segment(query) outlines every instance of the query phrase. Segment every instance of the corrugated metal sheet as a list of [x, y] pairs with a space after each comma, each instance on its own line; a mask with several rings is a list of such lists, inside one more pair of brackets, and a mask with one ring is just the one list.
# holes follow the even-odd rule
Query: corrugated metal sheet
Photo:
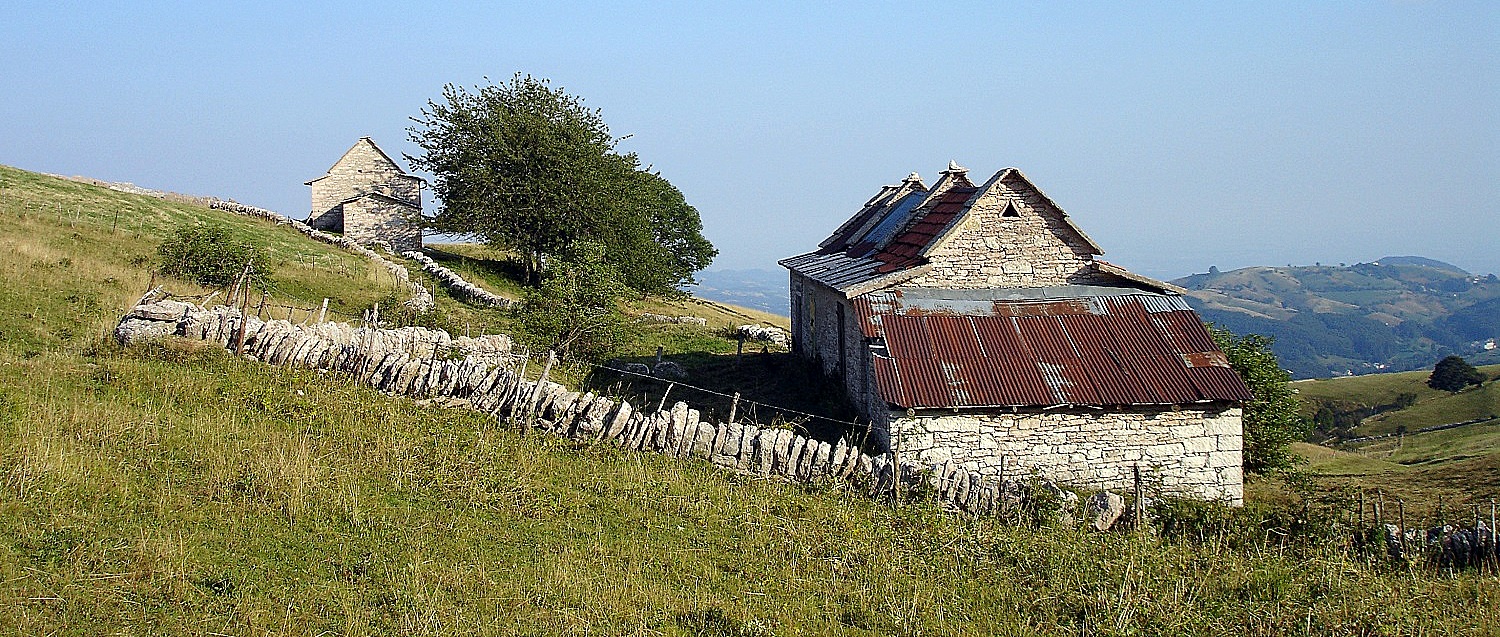
[[972, 299], [949, 301], [929, 297], [906, 299], [900, 289], [867, 294], [853, 299], [860, 324], [867, 337], [883, 339], [886, 356], [876, 356], [876, 382], [885, 400], [900, 407], [937, 408], [1073, 405], [1164, 405], [1249, 400], [1249, 391], [1214, 344], [1196, 314], [1178, 299], [1154, 294], [1133, 292], [1076, 298], [1029, 300], [996, 300], [981, 304]]

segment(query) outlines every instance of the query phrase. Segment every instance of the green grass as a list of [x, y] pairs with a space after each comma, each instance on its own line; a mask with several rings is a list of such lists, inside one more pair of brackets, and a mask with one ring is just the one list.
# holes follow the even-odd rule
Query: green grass
[[[100, 337], [150, 278], [130, 257], [150, 252], [155, 234], [111, 234], [106, 226], [20, 218], [0, 203], [8, 244], [0, 275], [0, 634], [137, 634], [300, 635], [499, 634], [765, 635], [1492, 634], [1500, 630], [1500, 579], [1469, 573], [1440, 577], [1367, 564], [1332, 547], [1288, 548], [1272, 543], [1183, 542], [1057, 527], [1040, 531], [942, 513], [924, 504], [892, 508], [830, 486], [803, 487], [733, 475], [709, 466], [503, 429], [476, 413], [381, 395], [337, 375], [268, 366], [185, 341], [121, 350]], [[339, 271], [317, 270], [311, 286], [339, 281]], [[249, 224], [246, 234], [281, 231], [266, 224]], [[202, 209], [173, 209], [184, 216], [215, 215]]]
[[1059, 634], [1197, 633], [1276, 634], [1312, 625], [1314, 634], [1481, 634], [1493, 630], [1500, 581], [1474, 575], [1432, 579], [1374, 568], [1328, 553], [1300, 557], [1271, 548], [1231, 549], [1056, 528], [1041, 532], [940, 513], [922, 505], [891, 509], [852, 493], [737, 477], [711, 467], [500, 429], [474, 413], [430, 407], [351, 386], [342, 377], [264, 366], [187, 343], [161, 348], [47, 354], [27, 359], [0, 352], [4, 388], [0, 425], [0, 580], [5, 581], [0, 633], [426, 634]]
[[[1432, 371], [1426, 370], [1295, 382], [1293, 386], [1303, 401], [1304, 415], [1311, 416], [1316, 401], [1330, 402], [1335, 401], [1371, 406], [1393, 404], [1402, 393], [1416, 395], [1416, 402], [1411, 407], [1375, 415], [1365, 420], [1353, 430], [1356, 435], [1364, 436], [1391, 433], [1402, 425], [1413, 431], [1419, 428], [1491, 417], [1500, 414], [1500, 389], [1493, 380], [1479, 387], [1471, 387], [1457, 394], [1428, 388], [1425, 383]], [[1500, 365], [1491, 365], [1478, 368], [1492, 378], [1500, 375]]]
[[[1294, 384], [1301, 398], [1372, 406], [1393, 403], [1402, 392], [1418, 396], [1412, 406], [1369, 417], [1353, 430], [1356, 435], [1388, 434], [1405, 425], [1410, 434], [1353, 444], [1339, 450], [1299, 443], [1294, 450], [1309, 460], [1306, 470], [1324, 478], [1328, 489], [1351, 487], [1389, 494], [1392, 500], [1400, 500], [1413, 515], [1434, 515], [1442, 502], [1450, 512], [1475, 503], [1486, 507], [1491, 499], [1500, 499], [1500, 419], [1440, 431], [1415, 433], [1420, 428], [1488, 417], [1500, 412], [1500, 388], [1492, 381], [1456, 394], [1426, 388], [1428, 370], [1298, 382]], [[1490, 366], [1480, 369], [1493, 377], [1500, 367]]]
[[1405, 409], [1376, 415], [1366, 419], [1357, 431], [1370, 434], [1394, 432], [1402, 425], [1411, 431], [1426, 427], [1500, 416], [1500, 384], [1490, 381], [1479, 387], [1471, 387], [1454, 395], [1441, 391], [1442, 395], [1430, 398]]
[[457, 273], [466, 280], [491, 292], [510, 299], [522, 299], [524, 294], [524, 286], [517, 282], [523, 279], [519, 265], [510, 260], [510, 255], [485, 245], [460, 243], [456, 244], [426, 244], [425, 253], [435, 261]]
[[[322, 298], [330, 298], [330, 318], [353, 319], [377, 300], [397, 289], [389, 274], [360, 257], [314, 241], [275, 224], [194, 205], [117, 192], [100, 187], [0, 166], [0, 265], [6, 276], [0, 295], [0, 337], [26, 351], [34, 352], [91, 342], [112, 327], [120, 312], [156, 282], [177, 294], [204, 294], [208, 291], [187, 281], [157, 280], [149, 273], [157, 245], [179, 225], [204, 223], [221, 226], [263, 251], [274, 270], [271, 303], [305, 308], [320, 306]], [[285, 309], [272, 309], [271, 315], [283, 318]], [[57, 203], [63, 204], [63, 215], [57, 214]]]

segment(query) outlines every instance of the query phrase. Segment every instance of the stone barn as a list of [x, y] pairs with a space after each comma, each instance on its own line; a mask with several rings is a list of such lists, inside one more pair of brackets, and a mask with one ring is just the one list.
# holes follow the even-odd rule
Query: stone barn
[[304, 183], [311, 187], [312, 208], [307, 223], [315, 229], [339, 233], [363, 245], [386, 243], [397, 252], [422, 249], [422, 236], [418, 222], [421, 212], [420, 191], [426, 182], [420, 177], [408, 174], [368, 137], [361, 137], [324, 175]]
[[789, 270], [794, 351], [841, 380], [858, 411], [872, 423], [873, 445], [897, 452], [904, 461], [930, 465], [951, 462], [974, 473], [1011, 478], [1033, 474], [1081, 487], [1122, 488], [1130, 486], [1136, 466], [1147, 480], [1175, 493], [1242, 503], [1242, 404], [1251, 395], [1176, 288], [1095, 258], [1104, 251], [1018, 170], [1007, 167], [977, 186], [955, 162], [929, 188], [915, 172], [898, 185], [884, 187], [814, 251], [780, 261]]

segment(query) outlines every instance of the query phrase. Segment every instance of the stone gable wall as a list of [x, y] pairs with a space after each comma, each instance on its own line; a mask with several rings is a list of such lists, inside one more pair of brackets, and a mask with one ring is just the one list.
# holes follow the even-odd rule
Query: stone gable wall
[[[1063, 220], [1062, 213], [1051, 206], [1042, 195], [1017, 178], [1006, 178], [995, 183], [979, 197], [953, 237], [929, 256], [933, 266], [931, 271], [901, 285], [908, 287], [961, 289], [1043, 287], [1071, 284], [1103, 283], [1087, 271], [1092, 259], [1089, 246]], [[1002, 217], [1007, 201], [1015, 202], [1020, 217]]]
[[339, 162], [329, 169], [327, 176], [312, 183], [312, 214], [316, 217], [332, 209], [342, 201], [361, 194], [378, 193], [420, 205], [419, 190], [420, 182], [418, 178], [406, 174], [374, 148], [371, 144], [361, 140]]
[[388, 243], [397, 251], [421, 249], [421, 231], [404, 217], [412, 212], [397, 203], [369, 198], [342, 204], [346, 200], [363, 194], [376, 193], [412, 203], [420, 208], [420, 179], [406, 174], [395, 164], [383, 155], [366, 139], [356, 144], [331, 168], [326, 176], [311, 183], [312, 207], [308, 225], [321, 230], [338, 231], [363, 244], [381, 241]]
[[903, 460], [926, 466], [949, 462], [970, 472], [997, 477], [1004, 461], [1006, 477], [1035, 474], [1082, 488], [1112, 489], [1127, 488], [1133, 483], [1132, 467], [1139, 464], [1143, 475], [1168, 492], [1241, 504], [1243, 500], [1242, 463], [1242, 410], [1232, 405], [1198, 408], [1139, 408], [1122, 411], [1083, 410], [1062, 412], [909, 416], [903, 412], [891, 412], [889, 424], [894, 446]]

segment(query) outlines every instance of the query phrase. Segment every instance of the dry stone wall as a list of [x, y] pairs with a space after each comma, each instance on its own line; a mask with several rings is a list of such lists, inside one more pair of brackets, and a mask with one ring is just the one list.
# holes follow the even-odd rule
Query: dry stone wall
[[410, 289], [412, 296], [406, 303], [418, 311], [426, 311], [435, 307], [435, 300], [430, 292], [422, 284], [410, 280], [410, 275], [404, 266], [385, 258], [378, 253], [346, 237], [327, 233], [313, 228], [302, 222], [273, 211], [246, 205], [231, 201], [212, 199], [208, 205], [212, 208], [226, 211], [244, 216], [268, 220], [281, 225], [286, 225], [316, 241], [341, 248], [367, 258], [383, 268], [400, 283]]
[[686, 324], [702, 326], [707, 326], [708, 322], [706, 318], [682, 315], [676, 316], [672, 316], [646, 312], [639, 314], [635, 317], [639, 322], [669, 324]]
[[420, 328], [376, 329], [337, 323], [298, 325], [281, 320], [261, 321], [228, 306], [202, 307], [178, 301], [152, 301], [149, 297], [123, 317], [114, 334], [124, 344], [171, 336], [207, 341], [234, 351], [243, 325], [245, 356], [267, 363], [337, 371], [352, 375], [364, 384], [397, 396], [458, 398], [474, 409], [498, 419], [544, 430], [579, 442], [606, 444], [685, 459], [699, 459], [731, 471], [798, 482], [836, 481], [883, 497], [896, 491], [929, 493], [951, 508], [979, 515], [996, 514], [1023, 492], [1016, 483], [1008, 484], [949, 462], [938, 465], [897, 464], [892, 453], [871, 456], [843, 440], [832, 443], [809, 438], [789, 430], [738, 423], [711, 423], [683, 401], [658, 411], [641, 411], [624, 400], [572, 391], [557, 383], [529, 380], [517, 372], [518, 358], [512, 354], [508, 337], [453, 338], [443, 331]]
[[421, 252], [413, 250], [402, 255], [418, 262], [424, 271], [432, 275], [454, 295], [461, 300], [466, 300], [481, 305], [504, 309], [514, 305], [515, 301], [493, 294], [464, 279], [455, 272], [439, 264]]

